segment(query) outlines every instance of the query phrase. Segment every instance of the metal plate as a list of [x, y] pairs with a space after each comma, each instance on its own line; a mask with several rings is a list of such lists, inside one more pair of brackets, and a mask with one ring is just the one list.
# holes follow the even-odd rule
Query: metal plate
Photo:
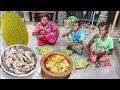
[[[31, 74], [37, 69], [38, 63], [37, 55], [35, 53], [30, 47], [24, 45], [18, 44], [10, 46], [3, 50], [3, 52], [1, 54], [0, 60], [1, 58], [0, 62], [1, 66], [4, 71], [10, 75], [15, 76], [21, 77], [30, 75]], [[30, 51], [35, 54], [35, 61], [36, 63], [34, 69], [29, 72], [30, 73], [24, 74], [19, 75], [14, 73], [13, 71], [9, 70], [10, 69], [6, 66], [5, 62], [5, 58], [7, 54], [11, 51], [15, 51], [17, 49], [21, 49]]]

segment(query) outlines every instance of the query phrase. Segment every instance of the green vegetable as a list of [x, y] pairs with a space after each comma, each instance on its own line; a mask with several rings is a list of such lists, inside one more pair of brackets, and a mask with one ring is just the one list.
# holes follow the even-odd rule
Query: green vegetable
[[7, 11], [3, 13], [2, 16], [1, 21], [1, 25], [2, 35], [5, 41], [8, 46], [16, 44], [20, 44], [27, 45], [28, 43], [29, 38], [27, 29], [24, 23], [21, 18], [18, 14], [19, 13], [17, 13], [13, 11]]

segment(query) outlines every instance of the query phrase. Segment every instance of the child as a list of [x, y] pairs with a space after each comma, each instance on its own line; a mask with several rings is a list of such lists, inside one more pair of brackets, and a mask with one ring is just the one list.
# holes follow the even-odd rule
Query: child
[[[81, 45], [81, 46], [83, 45], [84, 35], [83, 31], [80, 29], [80, 22], [79, 21], [76, 21], [73, 23], [73, 27], [69, 31], [63, 34], [62, 36], [64, 37], [67, 36], [67, 42], [68, 42], [68, 46], [67, 46], [67, 49], [69, 49], [69, 50], [75, 50], [76, 51], [76, 48], [79, 49], [77, 48], [79, 46]], [[81, 53], [81, 52], [78, 52], [78, 53]], [[77, 47], [76, 47], [77, 46]]]
[[108, 59], [108, 56], [106, 55], [112, 55], [113, 51], [113, 40], [108, 34], [108, 27], [106, 23], [102, 22], [98, 25], [99, 31], [99, 33], [94, 36], [90, 41], [86, 47], [87, 47], [89, 51], [91, 48], [90, 48], [93, 43], [96, 42], [96, 50], [92, 52], [93, 54], [93, 56], [91, 56], [91, 61], [95, 62], [96, 66], [96, 67], [103, 66], [110, 66], [111, 64]]

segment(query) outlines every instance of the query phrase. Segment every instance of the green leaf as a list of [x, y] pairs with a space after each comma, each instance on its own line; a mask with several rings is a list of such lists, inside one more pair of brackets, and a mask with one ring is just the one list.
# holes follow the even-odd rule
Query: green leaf
[[77, 68], [83, 68], [87, 67], [90, 63], [84, 60], [80, 59], [75, 59], [74, 62], [74, 67]]
[[63, 52], [68, 55], [70, 55], [74, 52], [71, 50], [64, 49], [66, 50], [61, 50], [61, 52]]
[[[39, 46], [35, 49], [39, 52], [38, 53], [42, 55], [47, 53], [53, 51], [53, 50], [54, 49], [43, 46]], [[48, 48], [48, 52], [44, 53], [40, 51], [44, 48]]]

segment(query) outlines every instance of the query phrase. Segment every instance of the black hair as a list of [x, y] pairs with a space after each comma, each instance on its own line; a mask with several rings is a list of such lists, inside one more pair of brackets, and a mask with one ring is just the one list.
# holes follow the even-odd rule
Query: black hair
[[47, 17], [49, 20], [49, 14], [47, 13], [42, 13], [44, 14], [40, 14], [39, 18], [40, 16], [40, 21], [42, 17]]
[[107, 23], [103, 22], [100, 22], [102, 23], [99, 23], [98, 28], [103, 27], [105, 26], [106, 30], [107, 34], [108, 33], [109, 27]]
[[79, 27], [80, 25], [80, 21], [78, 20], [76, 21], [75, 22], [74, 20], [73, 25], [76, 23], [78, 23]]

